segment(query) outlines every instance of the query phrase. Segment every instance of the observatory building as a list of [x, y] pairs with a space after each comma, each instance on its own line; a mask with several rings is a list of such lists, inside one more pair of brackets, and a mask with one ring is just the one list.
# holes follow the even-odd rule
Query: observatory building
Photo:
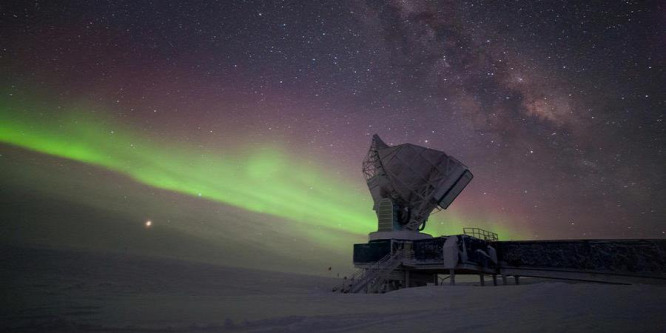
[[368, 243], [354, 245], [353, 262], [358, 271], [344, 280], [341, 286], [333, 290], [343, 292], [383, 292], [400, 288], [437, 284], [442, 276], [454, 285], [456, 274], [474, 274], [479, 276], [480, 284], [484, 286], [484, 275], [492, 276], [493, 285], [497, 285], [497, 276], [501, 276], [503, 283], [507, 285], [507, 276], [512, 276], [517, 284], [520, 276], [553, 278], [614, 283], [666, 283], [666, 240], [575, 240], [553, 241], [500, 241], [497, 234], [477, 228], [464, 228], [462, 234], [436, 237], [422, 232], [432, 211], [448, 208], [474, 177], [466, 165], [444, 152], [411, 144], [388, 146], [375, 133], [362, 168], [373, 202], [373, 209], [377, 216], [377, 231], [370, 232]]

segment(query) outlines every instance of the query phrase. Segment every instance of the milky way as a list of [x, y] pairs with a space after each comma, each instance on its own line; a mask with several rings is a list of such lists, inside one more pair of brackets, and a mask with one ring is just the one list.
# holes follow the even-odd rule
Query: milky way
[[[15, 193], [38, 193], [29, 209], [38, 211], [48, 200], [65, 198], [79, 207], [114, 207], [132, 192], [114, 186], [116, 175], [145, 186], [212, 203], [197, 210], [209, 226], [230, 239], [243, 233], [224, 216], [234, 209], [234, 218], [274, 226], [273, 235], [292, 242], [316, 241], [325, 249], [349, 253], [352, 244], [377, 227], [359, 165], [375, 132], [392, 145], [407, 142], [445, 151], [465, 163], [476, 177], [448, 210], [436, 213], [426, 231], [434, 234], [451, 233], [466, 225], [498, 231], [504, 239], [615, 238], [666, 237], [665, 124], [666, 22], [663, 3], [630, 1], [594, 5], [575, 2], [539, 3], [476, 1], [371, 1], [301, 2], [227, 1], [219, 4], [174, 2], [162, 3], [72, 1], [58, 4], [36, 2], [0, 6], [2, 16], [0, 106], [0, 165], [4, 174], [3, 209], [16, 211]], [[160, 228], [157, 210], [175, 207], [152, 196], [151, 205], [126, 207], [115, 211], [129, 223], [143, 224], [152, 218], [151, 233]], [[5, 221], [9, 234], [2, 242], [44, 244], [50, 235], [29, 236]], [[77, 196], [70, 187], [52, 188], [74, 182], [81, 167], [99, 184], [81, 187], [88, 194]], [[172, 230], [205, 239], [207, 230], [174, 216]], [[49, 222], [23, 219], [21, 223], [39, 226]], [[281, 250], [286, 258], [295, 253]]]

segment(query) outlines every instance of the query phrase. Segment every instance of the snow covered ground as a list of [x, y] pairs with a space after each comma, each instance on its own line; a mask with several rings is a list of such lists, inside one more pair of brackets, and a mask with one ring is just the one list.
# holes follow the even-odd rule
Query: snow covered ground
[[1, 247], [0, 251], [2, 292], [0, 331], [17, 332], [329, 332], [632, 332], [666, 332], [666, 286], [638, 285], [629, 286], [558, 282], [526, 279], [519, 285], [481, 287], [474, 283], [406, 289], [384, 294], [336, 294], [329, 291], [341, 281], [335, 278], [257, 271], [157, 258], [60, 250]]

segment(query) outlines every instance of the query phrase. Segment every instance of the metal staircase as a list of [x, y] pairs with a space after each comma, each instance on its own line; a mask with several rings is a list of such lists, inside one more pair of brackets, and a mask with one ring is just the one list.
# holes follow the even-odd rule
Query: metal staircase
[[353, 274], [349, 279], [345, 279], [342, 286], [338, 289], [337, 287], [335, 290], [343, 293], [358, 293], [364, 291], [367, 293], [373, 293], [380, 292], [384, 283], [392, 272], [401, 265], [404, 256], [402, 251], [396, 251], [393, 255], [388, 254], [384, 257], [367, 268], [360, 269]]

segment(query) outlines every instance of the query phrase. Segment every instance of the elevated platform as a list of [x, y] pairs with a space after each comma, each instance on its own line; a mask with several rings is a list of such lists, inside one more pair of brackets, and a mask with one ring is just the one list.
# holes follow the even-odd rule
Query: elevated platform
[[666, 239], [618, 240], [573, 240], [551, 241], [497, 241], [495, 236], [487, 235], [482, 239], [468, 235], [456, 235], [414, 240], [394, 239], [375, 240], [365, 244], [354, 244], [354, 265], [362, 271], [367, 269], [383, 258], [400, 253], [399, 264], [393, 261], [393, 272], [383, 272], [383, 280], [375, 283], [389, 283], [393, 286], [404, 287], [418, 286], [437, 281], [437, 275], [473, 274], [480, 276], [483, 284], [483, 275], [491, 275], [496, 284], [496, 276], [501, 275], [506, 284], [506, 276], [516, 277], [516, 283], [519, 276], [625, 284], [641, 283], [666, 284]]
[[505, 275], [512, 275], [616, 283], [666, 283], [666, 239], [609, 240], [599, 239], [595, 240], [562, 240], [540, 241], [504, 241], [495, 243], [500, 257], [499, 273]]

